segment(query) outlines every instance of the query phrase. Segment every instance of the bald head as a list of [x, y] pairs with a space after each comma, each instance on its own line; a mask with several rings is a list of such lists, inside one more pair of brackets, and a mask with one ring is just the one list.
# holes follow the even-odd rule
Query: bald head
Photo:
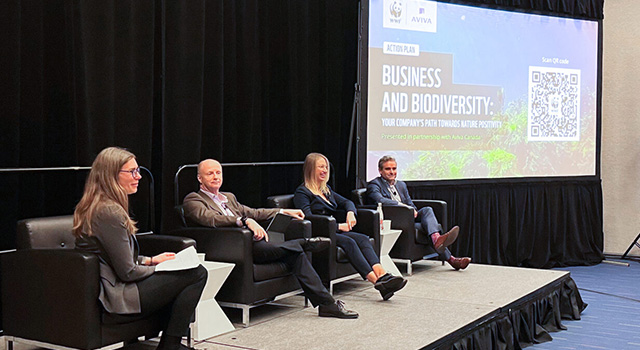
[[200, 174], [203, 168], [217, 165], [218, 166], [221, 168], [221, 164], [216, 160], [212, 159], [204, 159], [206, 160], [202, 160], [198, 165], [198, 174]]
[[221, 164], [217, 161], [213, 159], [205, 159], [198, 164], [198, 173], [197, 177], [203, 189], [212, 193], [217, 194], [222, 184], [223, 180], [222, 172], [222, 168]]

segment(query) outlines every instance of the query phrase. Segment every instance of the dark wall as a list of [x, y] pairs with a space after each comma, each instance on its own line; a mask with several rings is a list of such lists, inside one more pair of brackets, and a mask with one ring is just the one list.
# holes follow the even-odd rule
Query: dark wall
[[[177, 226], [173, 211], [173, 175], [179, 166], [211, 157], [224, 162], [299, 161], [312, 150], [327, 155], [335, 168], [336, 190], [345, 195], [355, 186], [354, 174], [345, 174], [357, 63], [358, 5], [356, 1], [255, 0], [193, 1], [137, 0], [68, 0], [28, 1], [10, 0], [0, 2], [0, 41], [4, 47], [0, 59], [0, 100], [2, 131], [0, 135], [0, 168], [88, 165], [102, 148], [113, 145], [125, 147], [137, 154], [139, 163], [149, 168], [155, 176], [155, 224], [149, 224], [158, 231]], [[532, 198], [516, 191], [512, 202], [466, 207], [479, 194], [492, 196], [496, 193], [490, 185], [477, 185], [475, 193], [456, 186], [412, 189], [416, 195], [449, 199], [451, 222], [463, 223], [465, 236], [454, 248], [454, 253], [471, 256], [478, 262], [533, 266], [547, 266], [598, 261], [602, 245], [600, 182], [587, 183], [586, 204], [569, 209], [595, 218], [590, 232], [584, 232], [584, 222], [549, 219], [548, 231], [567, 226], [559, 235], [570, 231], [591, 242], [565, 259], [562, 254], [548, 255], [540, 242], [504, 241], [512, 235], [535, 237], [539, 231], [525, 225], [498, 224], [489, 217], [513, 215], [516, 203], [527, 203], [511, 222], [532, 222], [538, 220], [535, 209], [557, 201], [556, 193], [531, 184]], [[83, 171], [30, 173], [0, 172], [0, 249], [14, 247], [15, 222], [21, 218], [71, 213], [83, 189]], [[246, 205], [261, 206], [267, 195], [292, 192], [302, 179], [299, 167], [226, 169], [224, 190], [235, 192]], [[500, 5], [602, 19], [602, 0], [482, 0], [474, 3], [484, 5]], [[531, 251], [514, 253], [513, 246], [517, 244], [531, 244]], [[502, 236], [500, 244], [491, 243]]]

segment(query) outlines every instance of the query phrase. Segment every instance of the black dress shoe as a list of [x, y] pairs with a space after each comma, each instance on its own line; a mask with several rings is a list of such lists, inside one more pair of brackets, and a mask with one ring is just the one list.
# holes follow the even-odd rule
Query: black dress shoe
[[376, 282], [374, 288], [378, 290], [385, 301], [392, 297], [395, 293], [401, 289], [407, 284], [407, 280], [402, 277], [398, 276], [394, 276], [387, 273], [379, 278]]
[[357, 312], [351, 310], [347, 310], [344, 304], [344, 302], [340, 300], [336, 300], [334, 303], [326, 305], [319, 305], [319, 311], [318, 315], [321, 317], [331, 317], [347, 319], [355, 319], [359, 316]]
[[330, 238], [326, 237], [314, 237], [310, 238], [305, 238], [301, 245], [304, 251], [310, 252], [315, 253], [313, 252], [318, 252], [327, 249], [330, 245]]

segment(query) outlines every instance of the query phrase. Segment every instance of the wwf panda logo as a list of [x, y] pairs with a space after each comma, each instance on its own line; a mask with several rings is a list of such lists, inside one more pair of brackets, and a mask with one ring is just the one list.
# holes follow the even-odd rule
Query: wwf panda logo
[[401, 16], [402, 12], [402, 2], [400, 1], [393, 1], [390, 5], [390, 13], [393, 17], [398, 18]]

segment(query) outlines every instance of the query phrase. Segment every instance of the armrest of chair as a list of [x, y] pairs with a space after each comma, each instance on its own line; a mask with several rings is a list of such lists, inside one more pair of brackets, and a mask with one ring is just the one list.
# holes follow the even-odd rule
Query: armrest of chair
[[182, 228], [166, 233], [173, 236], [178, 236], [190, 238], [196, 241], [196, 247], [198, 252], [206, 254], [206, 260], [214, 261], [235, 263], [237, 266], [246, 264], [250, 266], [253, 264], [252, 252], [253, 240], [253, 234], [249, 229], [230, 227], [219, 228], [197, 227], [191, 227], [187, 228]]
[[191, 238], [195, 240], [197, 244], [197, 251], [201, 253], [205, 253], [205, 259], [209, 261], [225, 262], [235, 264], [227, 280], [222, 287], [218, 295], [223, 300], [243, 300], [248, 298], [247, 293], [251, 294], [251, 288], [253, 288], [254, 274], [253, 249], [253, 233], [247, 229], [236, 227], [223, 227], [219, 228], [199, 227], [187, 227], [168, 232], [166, 234]]
[[402, 247], [415, 245], [416, 230], [414, 212], [414, 208], [402, 205], [383, 205], [384, 218], [391, 220], [391, 228], [401, 230], [403, 231], [395, 243], [394, 248], [399, 249], [403, 249]]
[[334, 217], [323, 215], [308, 215], [304, 218], [311, 223], [312, 235], [314, 237], [319, 236], [326, 237], [330, 237], [332, 240], [332, 244], [335, 239], [335, 234], [338, 229], [338, 225]]
[[353, 231], [362, 233], [374, 238], [375, 243], [374, 245], [374, 249], [379, 256], [380, 252], [380, 218], [378, 213], [376, 210], [359, 208], [357, 211], [357, 215], [358, 217], [356, 226], [353, 229]]
[[151, 234], [144, 235], [140, 235], [136, 236], [140, 246], [140, 255], [153, 256], [166, 252], [172, 252], [176, 253], [190, 246], [196, 246], [195, 240], [191, 238], [175, 236]]
[[325, 251], [312, 254], [312, 261], [314, 268], [326, 284], [330, 279], [331, 271], [335, 271], [337, 262], [336, 260], [337, 254], [337, 237], [338, 225], [336, 220], [334, 217], [325, 215], [308, 215], [304, 218], [311, 222], [312, 234], [313, 237], [326, 237], [330, 238], [330, 247]]
[[392, 220], [391, 227], [395, 229], [403, 229], [407, 227], [414, 227], [415, 217], [413, 208], [407, 206], [401, 205], [386, 205], [383, 207], [384, 217], [386, 219]]
[[301, 238], [308, 238], [312, 237], [312, 223], [308, 220], [300, 220], [294, 219], [290, 221], [290, 222], [285, 233], [285, 239], [289, 240]]
[[[312, 237], [327, 237], [331, 239], [329, 251], [330, 252], [329, 256], [335, 257], [335, 252], [337, 241], [336, 234], [338, 230], [338, 226], [337, 222], [334, 217], [325, 215], [308, 215], [304, 218], [309, 221], [310, 221], [312, 230]], [[318, 257], [322, 254], [317, 254]]]
[[412, 200], [418, 209], [426, 206], [430, 206], [433, 210], [435, 215], [443, 229], [443, 231], [447, 231], [449, 227], [448, 223], [447, 208], [447, 202], [440, 200], [433, 200], [417, 199]]
[[85, 348], [91, 345], [79, 343], [81, 338], [89, 339], [100, 333], [101, 308], [98, 298], [100, 290], [99, 283], [100, 279], [98, 258], [93, 254], [71, 250], [52, 249], [48, 250], [34, 250], [28, 249], [2, 254], [2, 298], [4, 334], [30, 339], [81, 348]]

